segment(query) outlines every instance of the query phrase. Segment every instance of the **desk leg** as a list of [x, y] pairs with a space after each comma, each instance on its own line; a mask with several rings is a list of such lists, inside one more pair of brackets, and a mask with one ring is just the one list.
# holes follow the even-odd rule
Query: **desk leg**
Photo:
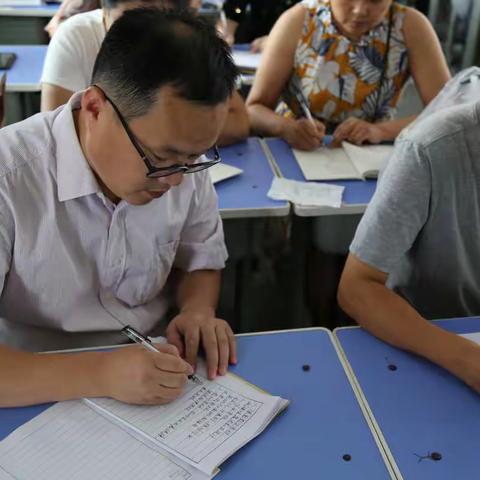
[[236, 268], [235, 295], [234, 307], [235, 313], [235, 320], [238, 326], [240, 332], [248, 332], [257, 330], [256, 326], [252, 324], [251, 317], [248, 316], [248, 308], [246, 308], [248, 287], [253, 275], [254, 251], [254, 219], [245, 219], [245, 246], [244, 255], [238, 260]]
[[289, 256], [291, 260], [291, 282], [290, 280], [291, 292], [289, 305], [291, 324], [286, 326], [286, 328], [295, 328], [310, 327], [312, 324], [309, 313], [306, 307], [306, 297], [307, 281], [306, 283], [307, 256], [310, 246], [311, 231], [309, 218], [299, 216], [292, 214], [291, 221], [291, 228], [290, 249]]

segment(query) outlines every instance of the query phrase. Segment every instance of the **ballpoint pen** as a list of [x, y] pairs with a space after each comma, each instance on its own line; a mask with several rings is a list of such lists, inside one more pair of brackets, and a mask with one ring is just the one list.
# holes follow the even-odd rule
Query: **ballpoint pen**
[[[313, 117], [301, 92], [296, 88], [294, 94], [306, 118], [310, 121], [312, 125], [316, 128], [316, 125]], [[324, 135], [323, 139], [322, 144], [327, 147], [332, 143], [333, 139], [333, 135]]]
[[[130, 326], [125, 326], [121, 331], [121, 333], [128, 337], [131, 340], [138, 344], [140, 344], [148, 350], [154, 352], [161, 353], [152, 343], [149, 339], [141, 334], [132, 327]], [[193, 374], [188, 376], [188, 379], [198, 383], [200, 379]]]

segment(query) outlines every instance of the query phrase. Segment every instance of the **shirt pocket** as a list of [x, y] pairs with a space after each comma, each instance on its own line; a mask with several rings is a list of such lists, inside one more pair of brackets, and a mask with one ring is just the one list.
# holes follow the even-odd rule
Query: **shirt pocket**
[[172, 268], [174, 261], [179, 241], [172, 241], [164, 244], [157, 244], [153, 249], [151, 255], [141, 252], [133, 257], [129, 265], [126, 266], [122, 280], [116, 285], [116, 297], [131, 307], [135, 307], [147, 303], [151, 301], [162, 292]]

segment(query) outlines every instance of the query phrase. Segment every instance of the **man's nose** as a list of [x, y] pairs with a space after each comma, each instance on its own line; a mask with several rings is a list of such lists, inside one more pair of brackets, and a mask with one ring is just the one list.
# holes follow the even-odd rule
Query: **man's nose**
[[184, 174], [183, 172], [179, 172], [159, 179], [162, 183], [166, 183], [167, 184], [171, 187], [180, 185], [181, 184], [183, 180]]

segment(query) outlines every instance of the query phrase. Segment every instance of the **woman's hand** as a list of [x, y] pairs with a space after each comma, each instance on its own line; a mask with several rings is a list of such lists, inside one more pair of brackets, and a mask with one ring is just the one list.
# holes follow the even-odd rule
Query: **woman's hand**
[[324, 124], [317, 120], [312, 121], [305, 118], [300, 119], [286, 119], [281, 136], [288, 144], [294, 148], [307, 151], [316, 149], [322, 145], [325, 132], [325, 128]]
[[347, 141], [354, 144], [359, 145], [367, 142], [373, 144], [377, 144], [385, 140], [381, 127], [377, 124], [371, 123], [354, 117], [347, 119], [338, 126], [334, 132], [334, 141], [333, 146], [340, 146], [342, 141]]

